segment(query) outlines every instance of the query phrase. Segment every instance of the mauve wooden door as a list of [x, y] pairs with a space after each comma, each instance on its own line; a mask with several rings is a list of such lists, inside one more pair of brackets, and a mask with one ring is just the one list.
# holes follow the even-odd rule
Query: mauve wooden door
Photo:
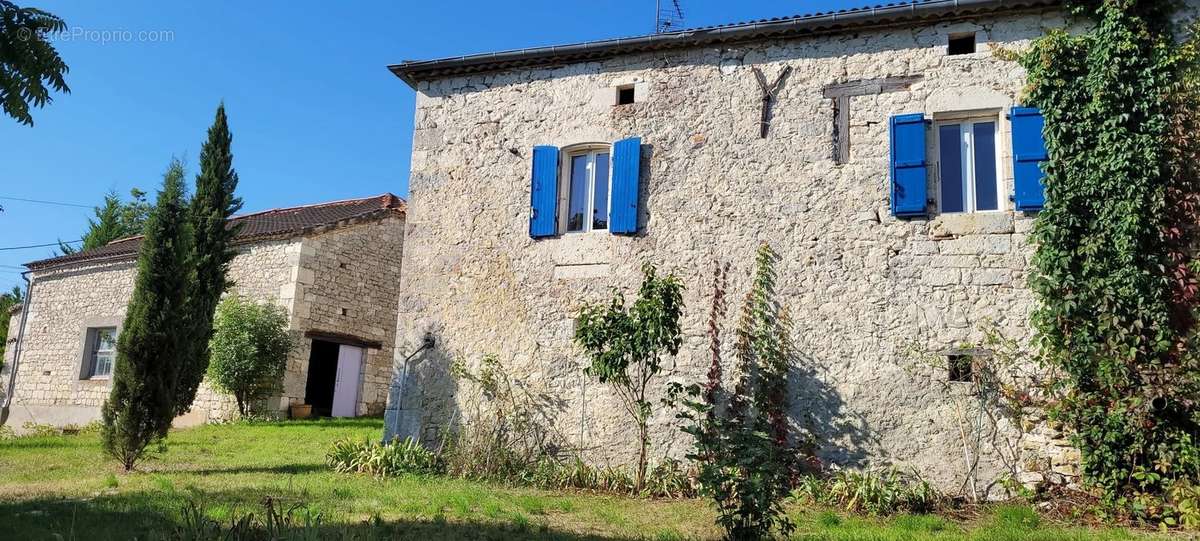
[[356, 406], [360, 381], [363, 352], [362, 348], [342, 344], [339, 349], [337, 368], [337, 378], [335, 384], [331, 416], [336, 417], [354, 417], [356, 413]]

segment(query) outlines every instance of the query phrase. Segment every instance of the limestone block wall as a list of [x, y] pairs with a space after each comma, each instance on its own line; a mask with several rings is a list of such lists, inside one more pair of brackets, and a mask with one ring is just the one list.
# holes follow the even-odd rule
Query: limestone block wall
[[[136, 266], [134, 260], [112, 263], [74, 266], [61, 270], [50, 270], [32, 274], [34, 282], [13, 404], [14, 427], [26, 421], [51, 424], [86, 423], [99, 418], [99, 409], [108, 396], [111, 388], [109, 379], [81, 379], [85, 334], [88, 327], [121, 325], [134, 285]], [[240, 247], [231, 265], [229, 275], [237, 292], [260, 300], [277, 302], [289, 309], [291, 296], [285, 293], [299, 255], [299, 239], [262, 242]], [[200, 389], [191, 414], [193, 422], [227, 417], [237, 410], [231, 398], [214, 391], [204, 384]], [[6, 360], [5, 384], [12, 364]]]
[[[780, 253], [778, 293], [796, 321], [794, 338], [804, 357], [792, 378], [795, 421], [818, 435], [824, 460], [850, 466], [889, 463], [913, 466], [944, 487], [957, 487], [962, 479], [961, 445], [948, 398], [930, 378], [947, 378], [946, 373], [907, 370], [909, 348], [937, 351], [982, 338], [982, 326], [990, 320], [1008, 337], [1026, 341], [1032, 297], [1025, 285], [1032, 217], [1009, 210], [978, 215], [932, 215], [926, 219], [898, 220], [889, 214], [888, 120], [892, 115], [921, 112], [934, 119], [965, 111], [989, 111], [1000, 124], [1000, 179], [1012, 193], [1010, 142], [1003, 111], [1017, 103], [1026, 76], [1019, 66], [993, 55], [992, 46], [1018, 48], [1065, 20], [1050, 10], [918, 26], [627, 56], [594, 62], [421, 82], [417, 98], [403, 283], [399, 305], [397, 363], [429, 332], [438, 346], [409, 365], [400, 409], [429, 437], [467, 415], [467, 390], [446, 373], [455, 358], [472, 364], [494, 352], [528, 390], [550, 397], [542, 411], [570, 446], [594, 462], [627, 463], [634, 455], [633, 427], [609, 390], [582, 375], [586, 361], [571, 341], [579, 305], [607, 298], [614, 287], [634, 296], [644, 260], [677, 273], [686, 285], [683, 349], [662, 380], [701, 380], [708, 366], [706, 328], [713, 260], [731, 262], [730, 309], [735, 313], [748, 286], [755, 246], [767, 241]], [[632, 238], [592, 232], [532, 241], [528, 235], [532, 146], [616, 141], [629, 136], [642, 137], [642, 232]], [[832, 160], [834, 101], [823, 96], [824, 86], [853, 80], [921, 75], [907, 90], [850, 98], [850, 160], [841, 166]], [[680, 455], [691, 445], [670, 412], [657, 408], [652, 420], [653, 455]], [[768, 138], [759, 138], [761, 96], [751, 67], [773, 80], [787, 65], [794, 70], [778, 95]], [[947, 38], [975, 32], [979, 52], [948, 57]], [[642, 90], [636, 104], [614, 106], [611, 92], [630, 83]], [[999, 474], [995, 457], [983, 457], [983, 475]], [[936, 169], [930, 168], [930, 196], [937, 197]]]
[[[239, 254], [231, 261], [228, 276], [232, 283], [229, 291], [262, 302], [271, 302], [281, 307], [291, 315], [293, 300], [295, 296], [295, 277], [301, 256], [303, 239], [295, 238], [264, 241], [239, 247]], [[236, 402], [227, 395], [214, 390], [205, 381], [199, 389], [190, 414], [195, 422], [202, 422], [212, 419], [226, 419], [234, 417], [237, 412]], [[300, 361], [307, 362], [307, 356], [301, 358], [298, 349], [290, 354], [285, 380], [296, 377], [301, 369]], [[297, 343], [302, 342], [302, 334], [295, 326], [295, 317], [290, 317], [292, 339]]]
[[[385, 219], [331, 230], [305, 239], [295, 281], [296, 287], [292, 327], [354, 336], [367, 341], [378, 341], [381, 348], [367, 348], [357, 406], [359, 415], [381, 415], [386, 404], [396, 333], [396, 300], [399, 290], [405, 220], [398, 214]], [[312, 340], [302, 339], [285, 380], [285, 400], [291, 403], [303, 403], [307, 378], [307, 365]]]
[[[136, 272], [135, 261], [79, 266], [64, 270], [33, 274], [32, 294], [26, 307], [27, 320], [14, 396], [14, 415], [25, 406], [60, 406], [82, 408], [94, 412], [94, 418], [99, 418], [99, 408], [108, 397], [110, 386], [109, 379], [81, 379], [85, 330], [91, 326], [121, 326]], [[46, 422], [35, 417], [34, 422]]]

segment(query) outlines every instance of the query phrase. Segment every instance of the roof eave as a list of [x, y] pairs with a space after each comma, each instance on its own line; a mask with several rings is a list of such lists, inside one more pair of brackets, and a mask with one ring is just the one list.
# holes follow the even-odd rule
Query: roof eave
[[401, 63], [388, 66], [390, 71], [415, 90], [421, 81], [456, 75], [485, 73], [520, 67], [535, 67], [588, 60], [593, 60], [650, 50], [703, 46], [708, 44], [799, 35], [905, 23], [936, 17], [954, 16], [958, 17], [1059, 5], [1062, 0], [933, 0], [926, 2], [877, 7], [777, 20], [755, 22], [626, 38], [620, 38], [557, 46], [539, 47]]
[[[377, 221], [391, 215], [406, 216], [407, 206], [404, 200], [391, 194], [385, 194], [391, 197], [391, 203], [396, 206], [386, 206], [355, 216], [333, 222], [315, 224], [296, 229], [234, 238], [232, 244], [236, 246], [283, 239], [303, 237], [328, 228], [337, 228], [345, 225]], [[44, 272], [77, 267], [109, 264], [134, 261], [138, 258], [138, 250], [130, 252], [123, 252], [87, 258], [62, 260], [62, 256], [25, 263], [28, 272]], [[121, 242], [136, 238], [136, 236], [114, 241]]]

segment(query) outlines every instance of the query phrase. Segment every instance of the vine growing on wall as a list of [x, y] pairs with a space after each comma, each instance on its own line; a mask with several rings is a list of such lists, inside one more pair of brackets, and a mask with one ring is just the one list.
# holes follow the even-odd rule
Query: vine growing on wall
[[1040, 302], [1033, 319], [1043, 360], [1065, 376], [1057, 380], [1061, 398], [1052, 412], [1072, 430], [1081, 451], [1084, 480], [1101, 490], [1110, 503], [1126, 505], [1148, 518], [1172, 503], [1161, 498], [1175, 482], [1195, 480], [1200, 472], [1200, 450], [1193, 439], [1200, 433], [1200, 358], [1197, 354], [1196, 327], [1197, 282], [1192, 249], [1196, 243], [1197, 199], [1196, 95], [1189, 74], [1196, 60], [1192, 46], [1176, 42], [1171, 23], [1172, 1], [1075, 0], [1067, 8], [1093, 22], [1088, 30], [1074, 35], [1057, 30], [1038, 40], [1020, 59], [1029, 74], [1027, 104], [1041, 108], [1046, 121], [1046, 204], [1032, 232], [1037, 246], [1031, 285]]
[[708, 327], [711, 362], [706, 382], [687, 385], [675, 382], [668, 385], [668, 396], [664, 403], [676, 409], [678, 418], [684, 421], [681, 430], [694, 438], [694, 447], [687, 457], [696, 463], [700, 492], [711, 499], [717, 513], [717, 523], [726, 531], [726, 540], [768, 539], [773, 532], [786, 539], [796, 527], [786, 513], [785, 504], [792, 487], [792, 479], [800, 464], [796, 456], [811, 446], [790, 436], [788, 388], [789, 373], [797, 357], [790, 318], [777, 300], [776, 284], [778, 255], [765, 243], [756, 250], [752, 282], [739, 313], [734, 346], [737, 381], [731, 393], [722, 384], [720, 325], [726, 313], [729, 265], [715, 264], [713, 278], [713, 294]]

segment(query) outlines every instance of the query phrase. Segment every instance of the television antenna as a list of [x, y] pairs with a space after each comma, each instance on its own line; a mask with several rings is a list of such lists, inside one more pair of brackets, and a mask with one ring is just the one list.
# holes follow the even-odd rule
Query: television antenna
[[660, 33], [669, 32], [683, 27], [684, 16], [680, 4], [680, 0], [656, 0], [656, 12], [655, 33]]

